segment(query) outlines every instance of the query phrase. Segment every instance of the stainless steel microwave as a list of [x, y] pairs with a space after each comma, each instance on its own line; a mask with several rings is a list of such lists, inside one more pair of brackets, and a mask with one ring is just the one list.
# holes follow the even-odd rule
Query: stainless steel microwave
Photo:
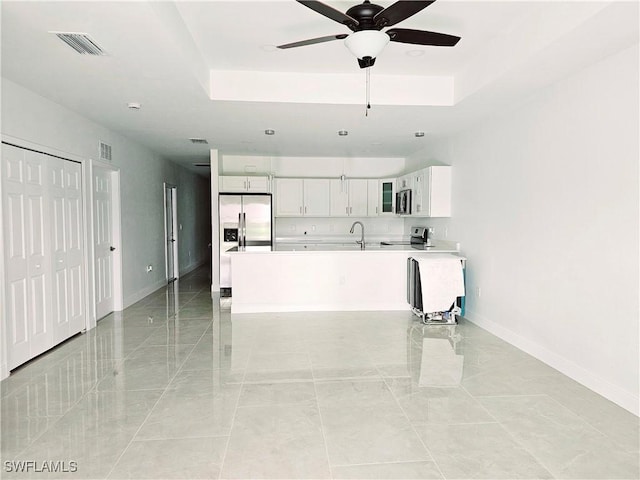
[[406, 190], [401, 190], [396, 193], [396, 214], [403, 215], [407, 215], [411, 214], [412, 193], [411, 189], [404, 189]]

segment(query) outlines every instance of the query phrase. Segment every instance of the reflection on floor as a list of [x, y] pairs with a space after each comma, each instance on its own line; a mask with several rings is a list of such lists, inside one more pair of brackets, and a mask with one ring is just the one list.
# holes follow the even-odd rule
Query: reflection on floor
[[94, 330], [75, 338], [19, 370], [2, 383], [2, 474], [8, 478], [315, 478], [631, 478], [638, 479], [638, 418], [515, 348], [462, 319], [457, 327], [424, 327], [408, 312], [355, 312], [230, 315], [228, 301], [210, 297], [207, 271], [197, 271], [118, 314], [107, 317]]

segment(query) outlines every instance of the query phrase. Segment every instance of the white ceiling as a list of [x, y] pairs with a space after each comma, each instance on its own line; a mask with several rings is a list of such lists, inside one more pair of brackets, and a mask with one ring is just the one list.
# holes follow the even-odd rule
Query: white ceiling
[[[638, 42], [638, 2], [602, 1], [462, 1], [440, 0], [396, 27], [422, 29], [462, 36], [462, 40], [453, 48], [426, 47], [389, 43], [371, 70], [371, 112], [364, 117], [365, 74], [340, 40], [289, 50], [274, 49], [275, 45], [331, 34], [348, 33], [348, 29], [293, 1], [234, 1], [122, 2], [52, 2], [2, 1], [2, 76], [145, 145], [160, 154], [186, 165], [208, 161], [210, 147], [228, 154], [318, 156], [406, 157], [424, 148], [429, 138], [456, 131], [526, 97], [530, 92], [596, 60]], [[337, 75], [362, 76], [362, 101], [343, 104], [210, 100], [210, 70], [238, 72], [248, 78], [261, 78], [259, 72], [280, 72], [292, 81], [285, 89], [319, 92], [329, 84], [321, 79]], [[376, 105], [376, 93], [391, 96], [434, 76], [449, 77], [455, 98], [452, 106], [416, 106], [403, 99], [398, 105]], [[102, 57], [80, 56], [49, 32], [52, 31], [89, 33], [110, 55]], [[327, 1], [333, 7], [344, 12], [357, 2]], [[398, 86], [384, 92], [376, 77], [389, 79]], [[207, 138], [209, 145], [191, 145], [189, 137]], [[298, 73], [319, 74], [304, 77], [314, 84], [301, 86]], [[127, 102], [141, 102], [142, 110], [130, 111]], [[276, 130], [276, 135], [268, 138], [263, 132], [268, 128]], [[338, 137], [339, 129], [348, 129], [349, 137]], [[414, 138], [414, 131], [427, 132], [423, 139]]]

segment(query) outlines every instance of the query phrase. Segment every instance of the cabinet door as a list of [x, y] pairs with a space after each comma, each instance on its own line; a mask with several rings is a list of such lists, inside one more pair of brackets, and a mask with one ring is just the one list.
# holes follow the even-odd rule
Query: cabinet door
[[331, 179], [330, 182], [330, 216], [343, 217], [349, 215], [349, 180]]
[[367, 182], [367, 216], [377, 216], [379, 209], [379, 202], [378, 198], [379, 194], [379, 179], [368, 179]]
[[275, 182], [276, 210], [275, 216], [303, 216], [303, 179], [293, 179], [277, 178]]
[[397, 189], [398, 191], [412, 188], [412, 175], [408, 174], [410, 175], [405, 175], [398, 178], [397, 181]]
[[269, 188], [269, 178], [265, 176], [250, 176], [246, 177], [247, 185], [247, 191], [254, 192], [269, 193], [270, 189]]
[[429, 200], [428, 215], [432, 217], [451, 217], [451, 166], [434, 166], [428, 168], [428, 183], [425, 175], [425, 185], [428, 185], [429, 195]]
[[396, 179], [386, 179], [380, 180], [379, 187], [379, 202], [378, 215], [395, 215], [395, 187]]
[[428, 187], [426, 180], [428, 180], [428, 174], [425, 175], [426, 169], [413, 173], [413, 180], [412, 203], [412, 216], [428, 216], [429, 212]]
[[368, 202], [367, 191], [367, 184], [369, 182], [365, 179], [353, 179], [349, 181], [349, 216], [355, 216], [362, 217], [367, 215], [367, 206]]
[[304, 179], [304, 215], [311, 216], [330, 216], [330, 179]]
[[243, 192], [247, 190], [247, 177], [243, 176], [220, 176], [220, 191], [225, 193], [230, 192]]

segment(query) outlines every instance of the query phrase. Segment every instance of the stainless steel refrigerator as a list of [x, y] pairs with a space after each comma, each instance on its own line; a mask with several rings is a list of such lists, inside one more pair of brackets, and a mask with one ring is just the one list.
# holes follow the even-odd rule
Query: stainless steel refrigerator
[[220, 257], [219, 261], [220, 271], [220, 281], [221, 295], [226, 296], [231, 295], [231, 265], [229, 252], [241, 250], [252, 251], [272, 251], [272, 194], [229, 194], [221, 193], [219, 197], [219, 217]]

